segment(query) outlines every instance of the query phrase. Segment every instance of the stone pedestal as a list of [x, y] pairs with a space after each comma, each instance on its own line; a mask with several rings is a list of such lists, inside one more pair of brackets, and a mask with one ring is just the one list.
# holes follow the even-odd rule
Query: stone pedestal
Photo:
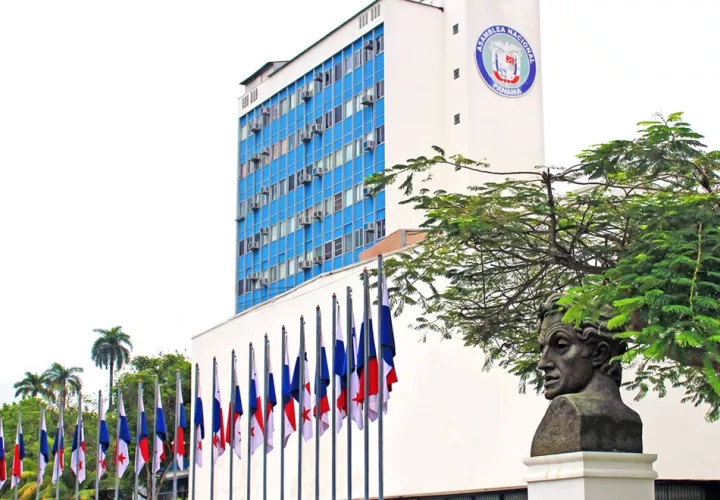
[[528, 468], [524, 479], [528, 484], [528, 500], [655, 500], [654, 482], [658, 474], [652, 469], [658, 455], [631, 453], [575, 452], [563, 454], [539, 456], [523, 459]]

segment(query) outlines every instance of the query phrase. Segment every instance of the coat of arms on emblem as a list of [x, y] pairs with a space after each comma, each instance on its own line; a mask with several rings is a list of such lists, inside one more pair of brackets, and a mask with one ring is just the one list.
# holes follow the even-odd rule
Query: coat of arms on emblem
[[480, 34], [476, 44], [475, 59], [478, 70], [482, 78], [490, 89], [497, 94], [504, 97], [520, 97], [527, 93], [533, 86], [537, 71], [537, 64], [535, 54], [528, 41], [522, 34], [510, 27], [502, 25], [495, 25], [489, 27]]
[[520, 69], [522, 49], [518, 46], [507, 42], [493, 41], [491, 44], [491, 53], [494, 77], [499, 81], [506, 84], [516, 84], [520, 79]]

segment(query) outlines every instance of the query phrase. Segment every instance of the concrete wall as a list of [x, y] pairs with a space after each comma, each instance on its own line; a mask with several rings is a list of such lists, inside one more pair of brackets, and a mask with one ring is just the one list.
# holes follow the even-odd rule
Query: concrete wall
[[[419, 312], [409, 307], [394, 323], [397, 351], [396, 364], [399, 380], [392, 394], [385, 423], [385, 493], [390, 496], [522, 485], [524, 469], [522, 458], [528, 456], [533, 433], [548, 404], [543, 398], [532, 394], [518, 394], [517, 379], [500, 369], [482, 372], [483, 352], [456, 341], [442, 341], [431, 335], [423, 343], [418, 332], [408, 327]], [[194, 338], [192, 346], [192, 361], [199, 363], [205, 403], [206, 422], [210, 422], [211, 369], [213, 355], [218, 357], [223, 408], [226, 412], [229, 395], [229, 366], [231, 349], [238, 351], [238, 373], [245, 405], [247, 409], [247, 354], [250, 341], [261, 354], [264, 333], [268, 333], [271, 341], [272, 364], [276, 372], [276, 389], [279, 395], [281, 358], [280, 332], [283, 324], [288, 328], [291, 366], [297, 353], [300, 315], [305, 315], [309, 359], [314, 360], [315, 307], [320, 304], [323, 314], [322, 325], [327, 348], [331, 337], [331, 296], [338, 293], [344, 315], [346, 287], [351, 286], [355, 299], [355, 317], [358, 328], [362, 319], [360, 273], [364, 264], [370, 267], [376, 263], [371, 261], [336, 273], [325, 275], [286, 294], [248, 311]], [[720, 426], [704, 422], [704, 409], [680, 403], [682, 393], [671, 390], [664, 400], [651, 395], [639, 403], [631, 402], [632, 394], [624, 393], [624, 399], [643, 416], [645, 451], [660, 454], [656, 466], [661, 479], [720, 479], [720, 460], [714, 443], [720, 442]], [[362, 433], [353, 428], [353, 496], [363, 496]], [[303, 492], [307, 499], [314, 493], [314, 471], [315, 443], [314, 439], [304, 444]], [[329, 498], [331, 437], [329, 430], [321, 439], [321, 499]], [[286, 462], [286, 492], [291, 498], [296, 495], [297, 434], [288, 443]], [[277, 498], [280, 450], [278, 445], [268, 456], [269, 498]], [[198, 498], [206, 498], [209, 486], [210, 438], [205, 443], [204, 467], [198, 470], [197, 484]], [[219, 459], [216, 471], [216, 498], [225, 498], [228, 490], [228, 454]], [[343, 493], [346, 487], [345, 432], [338, 439], [338, 490]], [[252, 458], [252, 489], [255, 499], [261, 494], [262, 456], [259, 450]], [[234, 461], [235, 493], [240, 499], [245, 493], [246, 458]], [[376, 493], [377, 469], [377, 427], [375, 423], [371, 428], [371, 492]], [[280, 411], [277, 407], [275, 424], [275, 442], [279, 443]], [[247, 421], [246, 415], [241, 422], [245, 437]], [[314, 377], [314, 365], [311, 360], [310, 377]], [[258, 367], [262, 366], [262, 355], [258, 354]]]

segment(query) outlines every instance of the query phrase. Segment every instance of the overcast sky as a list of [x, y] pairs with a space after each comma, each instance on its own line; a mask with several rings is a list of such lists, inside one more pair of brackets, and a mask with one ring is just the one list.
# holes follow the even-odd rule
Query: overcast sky
[[[137, 354], [190, 349], [190, 337], [234, 314], [234, 234], [238, 82], [269, 60], [288, 59], [368, 4], [370, 0], [244, 0], [207, 2], [127, 0], [122, 2], [5, 0], [0, 3], [0, 354], [0, 403], [12, 398], [11, 386], [27, 371], [42, 371], [53, 361], [86, 367], [86, 390], [104, 388], [107, 374], [92, 367], [89, 354], [95, 328], [121, 327], [132, 336]], [[720, 10], [717, 1], [541, 0], [542, 65], [545, 111], [546, 161], [553, 164], [569, 163], [584, 146], [610, 139], [632, 137], [637, 123], [657, 112], [685, 111], [688, 119], [716, 148], [720, 141], [716, 25]]]

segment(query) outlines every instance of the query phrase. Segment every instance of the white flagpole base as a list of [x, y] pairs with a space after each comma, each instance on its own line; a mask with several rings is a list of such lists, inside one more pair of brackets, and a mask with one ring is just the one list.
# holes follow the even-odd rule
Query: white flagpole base
[[523, 462], [528, 467], [524, 479], [528, 485], [528, 500], [655, 500], [654, 484], [657, 474], [652, 467], [658, 455], [650, 454], [592, 452], [576, 452], [572, 453], [525, 458]]

